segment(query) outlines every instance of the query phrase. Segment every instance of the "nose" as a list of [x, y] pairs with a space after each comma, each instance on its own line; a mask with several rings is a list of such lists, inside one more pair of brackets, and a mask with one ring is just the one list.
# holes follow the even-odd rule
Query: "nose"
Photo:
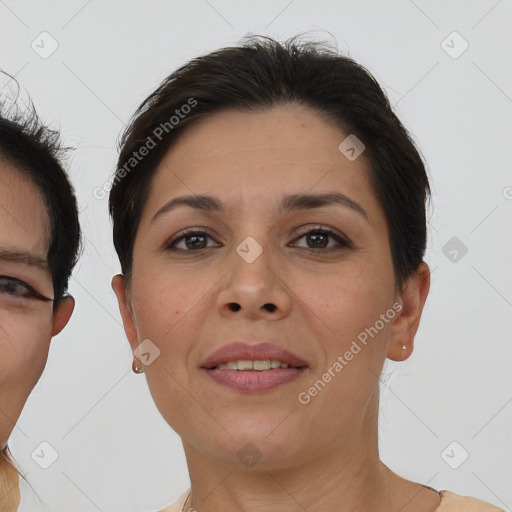
[[232, 317], [236, 315], [254, 320], [259, 319], [279, 319], [288, 315], [291, 309], [292, 301], [292, 293], [283, 270], [279, 270], [276, 260], [269, 249], [263, 249], [260, 255], [252, 261], [244, 258], [235, 252], [229, 262], [231, 269], [222, 281], [222, 286], [217, 298], [217, 304], [220, 312], [223, 316]]

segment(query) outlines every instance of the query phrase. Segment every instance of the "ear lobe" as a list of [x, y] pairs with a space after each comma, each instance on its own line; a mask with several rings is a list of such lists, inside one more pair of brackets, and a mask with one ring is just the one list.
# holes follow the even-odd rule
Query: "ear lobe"
[[133, 352], [139, 346], [137, 331], [131, 310], [130, 309], [127, 300], [127, 294], [126, 290], [125, 279], [123, 275], [118, 274], [113, 277], [111, 285], [114, 292], [117, 298], [125, 332]]
[[406, 359], [411, 355], [414, 345], [414, 338], [418, 329], [423, 309], [428, 293], [430, 286], [430, 269], [426, 263], [422, 262], [418, 267], [414, 274], [408, 280], [404, 289], [401, 294], [402, 309], [399, 316], [393, 323], [387, 357], [392, 360], [397, 361], [402, 361]]
[[60, 333], [67, 324], [74, 310], [75, 302], [74, 298], [69, 294], [62, 299], [53, 315], [52, 326], [52, 337]]

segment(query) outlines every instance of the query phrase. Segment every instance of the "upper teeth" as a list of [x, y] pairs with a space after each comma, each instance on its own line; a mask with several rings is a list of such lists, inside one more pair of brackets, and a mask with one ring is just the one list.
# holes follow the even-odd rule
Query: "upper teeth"
[[278, 368], [287, 368], [291, 365], [281, 362], [277, 360], [259, 360], [255, 361], [247, 360], [239, 360], [237, 361], [231, 361], [224, 363], [219, 364], [216, 368], [219, 369], [246, 370], [256, 370], [261, 371]]

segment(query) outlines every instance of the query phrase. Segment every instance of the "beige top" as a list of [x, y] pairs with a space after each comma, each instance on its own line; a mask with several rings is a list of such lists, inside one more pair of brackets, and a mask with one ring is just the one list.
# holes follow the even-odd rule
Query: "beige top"
[[[481, 500], [471, 497], [458, 495], [448, 490], [440, 490], [441, 500], [440, 504], [435, 512], [504, 512], [504, 509], [500, 508]], [[159, 512], [181, 512], [189, 493], [190, 489], [188, 489], [173, 503], [168, 507]]]
[[18, 475], [9, 462], [5, 460], [3, 456], [0, 455], [0, 512], [14, 512], [17, 510], [20, 500], [19, 482]]

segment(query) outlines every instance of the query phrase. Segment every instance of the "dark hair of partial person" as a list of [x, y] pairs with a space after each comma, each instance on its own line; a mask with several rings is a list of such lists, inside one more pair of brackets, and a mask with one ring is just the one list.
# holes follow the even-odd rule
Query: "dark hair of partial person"
[[68, 149], [61, 146], [58, 132], [47, 127], [42, 123], [31, 100], [27, 107], [22, 109], [11, 101], [7, 102], [0, 100], [0, 159], [11, 163], [24, 176], [36, 185], [44, 200], [49, 216], [51, 233], [47, 255], [48, 266], [52, 277], [54, 292], [54, 301], [53, 306], [55, 310], [67, 291], [69, 279], [77, 261], [81, 247], [81, 232], [79, 222], [77, 202], [74, 190], [60, 160]]
[[[109, 209], [113, 222], [113, 239], [123, 272], [129, 278], [131, 273], [134, 241], [155, 170], [167, 151], [185, 129], [205, 117], [226, 109], [248, 112], [260, 112], [285, 104], [295, 104], [309, 107], [347, 134], [354, 134], [363, 142], [373, 190], [386, 216], [395, 277], [396, 288], [400, 290], [422, 261], [426, 246], [427, 236], [425, 208], [430, 196], [429, 182], [423, 160], [412, 138], [393, 111], [387, 96], [368, 70], [350, 58], [342, 55], [330, 43], [302, 41], [296, 36], [282, 43], [265, 36], [253, 36], [242, 45], [223, 48], [193, 59], [168, 76], [139, 106], [119, 140], [119, 157], [109, 197]], [[130, 172], [126, 172], [126, 163], [162, 123], [168, 123], [170, 115], [191, 99], [198, 102], [187, 115], [162, 135], [161, 140]]]

